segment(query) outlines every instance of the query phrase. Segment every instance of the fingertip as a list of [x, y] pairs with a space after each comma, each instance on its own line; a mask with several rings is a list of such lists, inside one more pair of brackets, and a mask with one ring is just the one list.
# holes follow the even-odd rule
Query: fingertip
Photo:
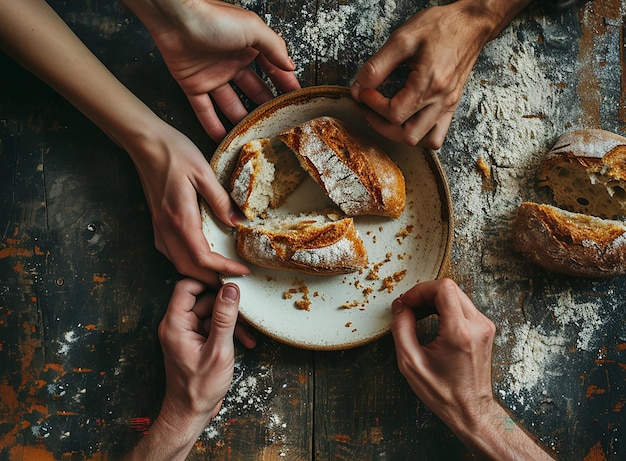
[[221, 288], [220, 293], [221, 299], [226, 302], [231, 304], [237, 302], [239, 299], [239, 290], [238, 286], [232, 283], [227, 283]]
[[400, 298], [396, 298], [392, 303], [392, 312], [394, 316], [396, 316], [400, 314], [404, 311], [405, 306], [401, 299]]
[[361, 86], [359, 80], [354, 80], [356, 81], [353, 81], [350, 87], [350, 91], [352, 98], [356, 100], [356, 101], [360, 101], [359, 97], [360, 97]]

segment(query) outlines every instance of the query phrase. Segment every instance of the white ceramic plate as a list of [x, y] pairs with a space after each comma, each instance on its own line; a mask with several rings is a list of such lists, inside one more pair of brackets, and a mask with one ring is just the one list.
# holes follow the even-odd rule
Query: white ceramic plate
[[[210, 163], [221, 183], [227, 186], [242, 144], [255, 138], [268, 137], [274, 140], [280, 131], [322, 115], [336, 116], [361, 134], [377, 143], [397, 162], [406, 177], [407, 203], [403, 214], [397, 219], [366, 216], [353, 218], [368, 252], [369, 266], [360, 273], [331, 276], [323, 276], [268, 269], [248, 264], [252, 271], [250, 276], [223, 278], [239, 285], [241, 293], [240, 313], [254, 328], [275, 339], [294, 346], [310, 349], [343, 349], [358, 346], [381, 336], [390, 330], [392, 301], [419, 281], [435, 279], [441, 275], [447, 263], [452, 239], [451, 201], [446, 179], [438, 160], [433, 152], [393, 142], [379, 136], [366, 124], [347, 88], [334, 86], [322, 86], [303, 89], [278, 97], [259, 107], [237, 125], [218, 147]], [[204, 233], [213, 251], [245, 263], [236, 255], [234, 231], [216, 220], [206, 203], [201, 203]], [[308, 178], [287, 200], [276, 213], [296, 213], [323, 209], [332, 204], [318, 185]], [[296, 301], [310, 303], [308, 311], [297, 308]]]

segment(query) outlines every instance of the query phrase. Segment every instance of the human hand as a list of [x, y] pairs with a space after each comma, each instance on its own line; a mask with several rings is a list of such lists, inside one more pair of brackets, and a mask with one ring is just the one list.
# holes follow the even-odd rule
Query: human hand
[[[437, 150], [442, 145], [459, 102], [466, 82], [483, 46], [498, 34], [513, 17], [527, 4], [530, 0], [514, 0], [491, 2], [488, 7], [483, 0], [458, 0], [448, 5], [431, 7], [417, 13], [392, 33], [387, 41], [362, 67], [351, 87], [351, 96], [371, 110], [366, 111], [365, 117], [375, 130], [390, 139], [412, 145], [418, 145]], [[377, 90], [397, 67], [407, 66], [409, 73], [404, 85], [396, 94], [389, 98]]]
[[128, 143], [126, 147], [135, 164], [143, 186], [151, 212], [156, 248], [169, 258], [180, 273], [203, 281], [216, 288], [220, 284], [217, 273], [236, 275], [250, 274], [248, 267], [217, 253], [212, 252], [203, 233], [198, 198], [198, 193], [207, 201], [217, 218], [229, 226], [234, 226], [240, 214], [233, 204], [228, 194], [218, 181], [212, 169], [198, 148], [184, 135], [169, 125], [157, 119], [158, 126], [150, 129], [155, 136], [145, 136]]
[[231, 122], [236, 123], [248, 113], [230, 83], [236, 86], [256, 104], [261, 104], [274, 96], [266, 84], [250, 66], [254, 60], [271, 80], [279, 91], [287, 92], [301, 87], [293, 72], [295, 67], [287, 52], [285, 42], [253, 12], [221, 1], [211, 0], [190, 1], [172, 0], [158, 0], [154, 2], [143, 0], [125, 0], [149, 30], [171, 73], [186, 94], [201, 124], [212, 139], [219, 142], [225, 135], [226, 130], [216, 112], [213, 101]]
[[[466, 294], [450, 278], [417, 284], [392, 303], [392, 332], [395, 344], [399, 369], [422, 402], [444, 421], [469, 448], [491, 459], [504, 460], [532, 459], [537, 460], [548, 460], [552, 458], [526, 432], [515, 423], [493, 396], [491, 380], [491, 355], [495, 329], [494, 324], [478, 310]], [[416, 319], [438, 313], [438, 335], [433, 341], [425, 345], [419, 343], [416, 333]]]
[[176, 284], [166, 313], [159, 326], [158, 332], [163, 351], [166, 379], [166, 389], [159, 415], [139, 443], [124, 457], [124, 461], [139, 460], [184, 460], [209, 420], [219, 412], [222, 400], [229, 388], [232, 380], [235, 361], [233, 335], [239, 339], [245, 347], [255, 347], [255, 339], [237, 323], [239, 299], [239, 288], [233, 284], [226, 284], [216, 293], [205, 292], [207, 286], [193, 279], [183, 279]]
[[[495, 325], [478, 310], [464, 292], [450, 279], [419, 283], [394, 301], [392, 331], [395, 343], [399, 368], [413, 390], [423, 402], [445, 421], [453, 420], [461, 414], [472, 417], [479, 417], [493, 402], [491, 379], [491, 359], [492, 343], [495, 332]], [[433, 313], [440, 314], [437, 338], [427, 345], [420, 345], [416, 333], [416, 315], [421, 318]]]
[[163, 350], [166, 376], [166, 389], [162, 411], [166, 411], [165, 417], [203, 420], [203, 424], [216, 415], [232, 380], [234, 363], [234, 334], [247, 347], [253, 347], [256, 341], [238, 322], [239, 288], [233, 284], [226, 284], [216, 293], [206, 292], [206, 285], [192, 279], [185, 279], [177, 283], [165, 315], [159, 326], [159, 336]]

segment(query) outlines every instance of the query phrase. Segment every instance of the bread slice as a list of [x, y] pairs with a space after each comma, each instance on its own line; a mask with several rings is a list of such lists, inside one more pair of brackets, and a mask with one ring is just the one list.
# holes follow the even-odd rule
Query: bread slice
[[552, 191], [555, 201], [558, 206], [574, 212], [590, 214], [605, 218], [615, 219], [626, 214], [626, 138], [603, 130], [575, 130], [563, 134], [548, 153], [543, 163], [539, 174], [540, 186], [548, 186]]
[[337, 206], [348, 216], [355, 216], [368, 214], [398, 218], [405, 207], [406, 196], [404, 176], [399, 168], [384, 151], [370, 142], [351, 133], [341, 121], [332, 117], [319, 117], [282, 132], [277, 136], [295, 152], [303, 169], [308, 172]]
[[368, 263], [367, 252], [351, 217], [335, 220], [325, 215], [291, 216], [265, 220], [258, 222], [252, 227], [239, 224], [237, 229], [236, 246], [238, 254], [246, 261], [264, 267], [325, 275], [350, 273], [363, 269]]
[[576, 276], [603, 278], [626, 274], [626, 225], [619, 221], [604, 219], [584, 214], [571, 212], [552, 206], [523, 201], [518, 210], [513, 228], [513, 244], [515, 249], [523, 253], [533, 262], [551, 271]]
[[250, 141], [243, 145], [236, 165], [231, 177], [230, 183], [231, 197], [249, 220], [253, 220], [262, 215], [270, 208], [277, 208], [291, 192], [295, 190], [302, 180], [303, 173], [294, 154], [282, 146], [275, 149], [267, 137]]

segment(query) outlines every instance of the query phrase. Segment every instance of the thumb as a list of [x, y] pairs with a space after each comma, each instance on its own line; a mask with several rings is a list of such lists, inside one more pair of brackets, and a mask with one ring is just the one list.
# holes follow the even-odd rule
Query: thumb
[[367, 88], [375, 89], [382, 85], [391, 73], [406, 60], [407, 56], [402, 55], [397, 47], [391, 47], [387, 41], [369, 60], [364, 63], [351, 86], [351, 94], [357, 100], [359, 100], [360, 90]]
[[239, 289], [237, 285], [230, 283], [226, 283], [218, 292], [214, 305], [212, 314], [210, 331], [207, 341], [210, 348], [228, 345], [232, 347], [235, 327], [238, 315], [239, 297]]

